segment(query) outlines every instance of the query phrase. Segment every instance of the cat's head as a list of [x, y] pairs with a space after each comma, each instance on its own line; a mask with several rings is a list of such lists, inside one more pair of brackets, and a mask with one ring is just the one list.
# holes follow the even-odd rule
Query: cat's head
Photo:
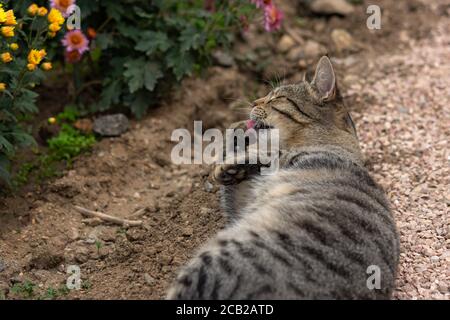
[[300, 83], [292, 85], [286, 85], [276, 88], [266, 96], [255, 101], [250, 116], [254, 123], [256, 128], [267, 127], [279, 129], [280, 135], [280, 147], [285, 150], [307, 146], [330, 145], [339, 146], [355, 154], [359, 157], [360, 153], [359, 145], [354, 124], [346, 108], [337, 88], [336, 77], [332, 64], [328, 57], [321, 57], [312, 80], [305, 79]]

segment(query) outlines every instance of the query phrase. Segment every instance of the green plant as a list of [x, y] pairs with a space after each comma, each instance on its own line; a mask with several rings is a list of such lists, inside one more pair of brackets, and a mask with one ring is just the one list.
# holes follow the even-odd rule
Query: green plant
[[103, 245], [101, 241], [97, 240], [95, 241], [95, 245], [97, 249], [97, 254], [100, 255], [100, 249], [101, 249]]
[[84, 29], [96, 30], [96, 35], [92, 42], [90, 55], [85, 56], [83, 65], [74, 65], [74, 69], [84, 70], [85, 83], [99, 84], [93, 79], [100, 78], [102, 88], [100, 99], [92, 105], [92, 111], [106, 110], [116, 106], [126, 106], [138, 117], [142, 116], [150, 105], [156, 103], [160, 95], [183, 77], [199, 71], [210, 62], [211, 52], [218, 47], [229, 46], [233, 38], [233, 33], [241, 24], [241, 19], [254, 13], [254, 6], [247, 0], [215, 0], [215, 10], [207, 10], [204, 0], [181, 1], [171, 0], [156, 0], [152, 1], [132, 0], [123, 1], [101, 0], [97, 1], [85, 0], [78, 0], [77, 4], [81, 7]]
[[88, 280], [86, 280], [82, 282], [82, 289], [85, 290], [89, 290], [92, 286], [91, 282]]
[[19, 295], [26, 298], [32, 298], [34, 295], [34, 290], [36, 286], [37, 285], [27, 280], [26, 282], [20, 283], [15, 284], [11, 289], [11, 292]]
[[49, 32], [49, 26], [57, 17], [56, 25], [59, 29], [64, 21], [63, 16], [47, 15], [48, 10], [43, 8], [38, 12], [39, 7], [34, 11], [27, 12], [26, 1], [10, 1], [2, 0], [0, 4], [0, 122], [0, 180], [10, 184], [10, 158], [14, 155], [16, 148], [32, 145], [34, 141], [26, 127], [19, 120], [37, 111], [36, 102], [38, 95], [35, 91], [35, 87], [44, 79], [44, 70], [48, 70], [52, 67], [50, 62], [44, 62], [48, 55], [45, 47], [56, 33]]
[[73, 158], [83, 152], [88, 150], [93, 146], [95, 142], [95, 138], [93, 134], [86, 135], [82, 133], [68, 124], [62, 124], [60, 133], [55, 137], [48, 140], [49, 150], [51, 156], [56, 160], [66, 160], [70, 163]]

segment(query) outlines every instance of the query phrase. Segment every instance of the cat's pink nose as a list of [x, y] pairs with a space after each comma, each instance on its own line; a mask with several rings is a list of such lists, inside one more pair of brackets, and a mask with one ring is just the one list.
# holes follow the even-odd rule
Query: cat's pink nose
[[248, 120], [246, 124], [247, 125], [247, 129], [251, 129], [255, 127], [256, 123], [256, 121], [252, 120]]

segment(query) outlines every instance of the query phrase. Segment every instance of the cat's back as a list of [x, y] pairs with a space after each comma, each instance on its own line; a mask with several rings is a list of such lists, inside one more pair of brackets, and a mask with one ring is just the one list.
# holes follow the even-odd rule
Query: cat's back
[[[170, 297], [185, 299], [365, 299], [388, 298], [393, 288], [399, 251], [397, 233], [384, 192], [372, 179], [364, 167], [344, 151], [331, 147], [297, 149], [283, 160], [288, 162], [274, 176], [261, 176], [250, 181], [249, 200], [247, 205], [239, 210], [239, 218], [207, 245], [180, 275]], [[381, 286], [375, 290], [366, 284], [372, 270], [379, 271]]]

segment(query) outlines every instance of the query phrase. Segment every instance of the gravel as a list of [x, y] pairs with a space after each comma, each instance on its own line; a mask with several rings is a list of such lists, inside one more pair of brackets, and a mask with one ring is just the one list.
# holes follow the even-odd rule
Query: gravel
[[443, 299], [450, 300], [450, 217], [449, 213], [450, 199], [449, 185], [450, 179], [450, 154], [448, 150], [450, 130], [450, 20], [447, 16], [441, 20], [427, 39], [419, 42], [410, 39], [411, 48], [400, 54], [379, 56], [371, 60], [368, 67], [368, 75], [359, 76], [360, 80], [347, 90], [346, 95], [353, 96], [358, 100], [369, 99], [368, 108], [355, 116], [364, 153], [375, 179], [385, 188], [391, 201], [401, 238], [401, 259], [397, 287], [394, 297], [398, 299]]

